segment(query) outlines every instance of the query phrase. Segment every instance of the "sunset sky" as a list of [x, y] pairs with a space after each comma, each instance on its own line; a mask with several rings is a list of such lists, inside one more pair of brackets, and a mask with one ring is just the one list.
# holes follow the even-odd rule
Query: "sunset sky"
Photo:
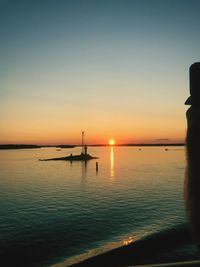
[[184, 140], [186, 127], [184, 102], [189, 94], [189, 81], [188, 68], [194, 62], [200, 60], [200, 36], [199, 32], [200, 22], [200, 1], [196, 0], [97, 0], [14, 0], [0, 0], [0, 139], [0, 143], [23, 143], [42, 144], [81, 143], [81, 131], [86, 131], [86, 143], [107, 143], [111, 137], [118, 143], [159, 142], [180, 142]]

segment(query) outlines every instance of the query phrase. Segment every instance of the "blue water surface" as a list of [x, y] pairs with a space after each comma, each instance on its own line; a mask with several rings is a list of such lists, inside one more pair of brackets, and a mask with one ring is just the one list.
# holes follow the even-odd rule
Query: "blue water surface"
[[[89, 153], [100, 158], [89, 162], [41, 161], [37, 159], [60, 157], [70, 154], [80, 154], [80, 148], [66, 149], [59, 151], [55, 148], [48, 148], [17, 150], [0, 150], [0, 255], [2, 259], [7, 260], [9, 266], [11, 259], [22, 266], [47, 266], [61, 262], [74, 256], [94, 250], [98, 253], [102, 251], [122, 244], [129, 240], [133, 241], [163, 230], [177, 227], [186, 223], [183, 195], [184, 172], [185, 166], [185, 152], [183, 147], [169, 147], [167, 151], [162, 147], [142, 147], [140, 151], [139, 147], [90, 147]], [[96, 172], [96, 161], [98, 161], [99, 168]]]

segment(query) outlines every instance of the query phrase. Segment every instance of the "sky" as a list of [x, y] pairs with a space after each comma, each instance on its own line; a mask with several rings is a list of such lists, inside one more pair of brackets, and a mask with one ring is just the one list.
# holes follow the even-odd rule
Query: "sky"
[[114, 138], [117, 144], [142, 142], [151, 143], [163, 143], [183, 142], [185, 138], [186, 125], [185, 112], [188, 107], [183, 104], [189, 95], [189, 67], [192, 63], [200, 60], [200, 36], [199, 32], [200, 22], [200, 1], [195, 0], [65, 0], [0, 0], [0, 144], [12, 143], [39, 144], [76, 144], [81, 143], [81, 131], [85, 131], [85, 139], [88, 144], [106, 144], [110, 138]]

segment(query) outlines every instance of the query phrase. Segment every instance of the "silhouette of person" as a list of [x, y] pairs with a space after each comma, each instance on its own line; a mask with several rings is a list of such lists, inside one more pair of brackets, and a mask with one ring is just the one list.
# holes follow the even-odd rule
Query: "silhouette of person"
[[191, 96], [186, 100], [185, 104], [192, 106], [186, 111], [187, 123], [186, 147], [187, 155], [187, 164], [185, 182], [185, 193], [186, 205], [190, 223], [193, 238], [200, 251], [200, 62], [196, 62], [190, 66], [190, 92]]

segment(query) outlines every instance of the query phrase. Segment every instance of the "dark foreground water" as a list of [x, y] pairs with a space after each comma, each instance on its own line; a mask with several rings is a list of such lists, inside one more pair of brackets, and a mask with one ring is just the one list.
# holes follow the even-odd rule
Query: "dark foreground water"
[[84, 255], [82, 257], [98, 254], [121, 245], [126, 245], [132, 242], [134, 246], [140, 246], [140, 252], [135, 247], [137, 263], [161, 262], [184, 259], [192, 259], [196, 257], [196, 249], [190, 239], [190, 235], [187, 229], [183, 199], [183, 186], [185, 162], [185, 152], [183, 148], [171, 148], [167, 151], [162, 147], [147, 148], [125, 147], [103, 147], [99, 148], [88, 148], [91, 155], [98, 156], [99, 169], [98, 174], [95, 169], [96, 160], [91, 160], [86, 164], [79, 162], [49, 161], [43, 162], [37, 159], [42, 158], [60, 157], [71, 153], [75, 154], [80, 152], [79, 148], [58, 151], [54, 148], [0, 151], [0, 257], [5, 266], [34, 266], [47, 266], [63, 262], [68, 265], [75, 260], [74, 256]]

